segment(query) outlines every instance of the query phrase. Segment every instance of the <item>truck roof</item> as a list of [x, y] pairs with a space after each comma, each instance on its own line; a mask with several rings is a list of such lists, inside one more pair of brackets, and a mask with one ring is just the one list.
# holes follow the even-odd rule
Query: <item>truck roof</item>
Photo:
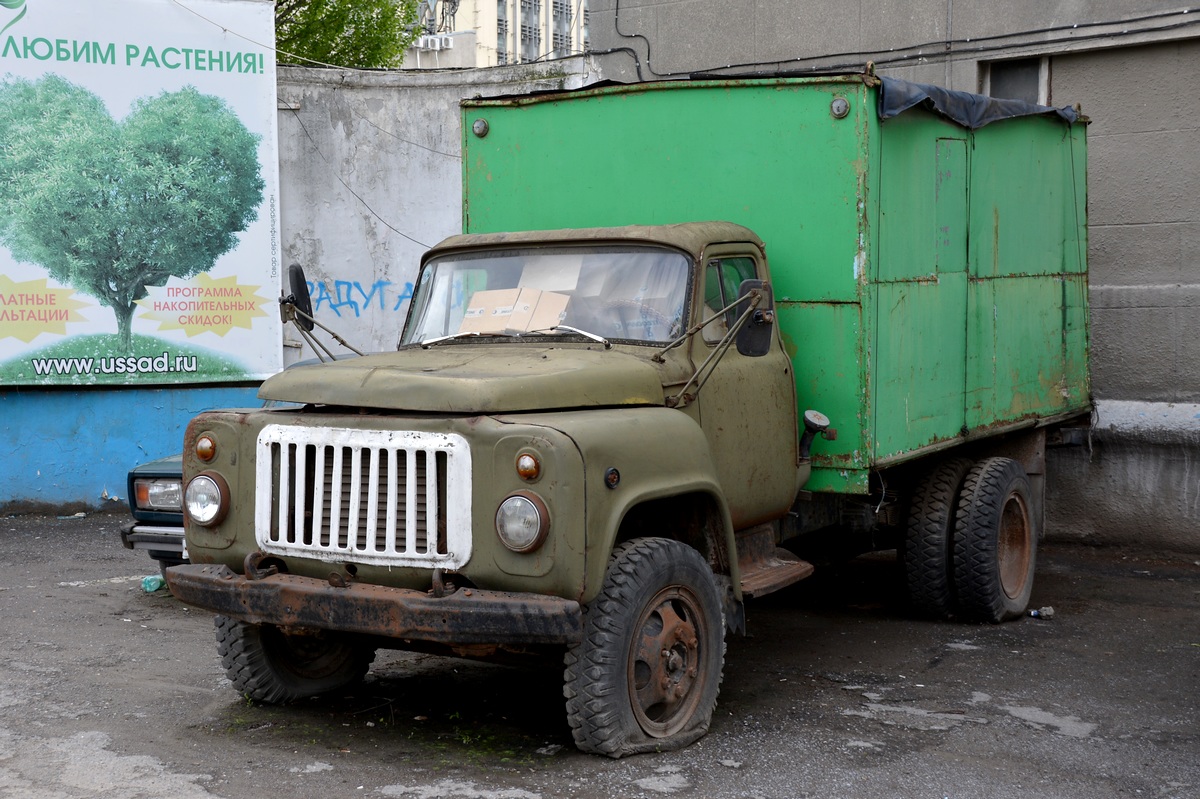
[[555, 101], [565, 97], [598, 96], [727, 85], [732, 86], [770, 85], [783, 86], [830, 84], [864, 84], [869, 87], [879, 86], [876, 114], [880, 120], [887, 120], [916, 108], [926, 110], [967, 129], [975, 130], [996, 121], [1031, 116], [1052, 118], [1068, 125], [1088, 121], [1077, 108], [1045, 106], [1020, 100], [1002, 98], [907, 81], [892, 77], [877, 77], [871, 72], [859, 73], [807, 73], [803, 75], [788, 73], [749, 76], [701, 74], [690, 79], [627, 84], [608, 81], [599, 82], [584, 89], [543, 91], [527, 94], [465, 99], [460, 102], [462, 108], [483, 108], [491, 106], [526, 105]]
[[451, 251], [488, 247], [542, 245], [560, 243], [641, 243], [667, 246], [684, 251], [697, 258], [708, 244], [723, 242], [748, 242], [763, 250], [765, 244], [751, 229], [733, 223], [718, 221], [708, 221], [650, 226], [640, 225], [592, 228], [455, 235], [447, 238], [430, 250], [423, 260]]

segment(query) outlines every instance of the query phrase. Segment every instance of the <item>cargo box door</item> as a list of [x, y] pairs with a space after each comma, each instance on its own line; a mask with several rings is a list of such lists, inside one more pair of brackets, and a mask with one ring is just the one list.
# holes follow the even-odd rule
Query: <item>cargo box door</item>
[[885, 154], [881, 179], [881, 221], [878, 281], [870, 284], [876, 328], [872, 360], [875, 432], [875, 462], [959, 435], [963, 425], [966, 358], [967, 241], [967, 149], [965, 139], [947, 136], [942, 122], [916, 114], [910, 120], [890, 120], [884, 127]]

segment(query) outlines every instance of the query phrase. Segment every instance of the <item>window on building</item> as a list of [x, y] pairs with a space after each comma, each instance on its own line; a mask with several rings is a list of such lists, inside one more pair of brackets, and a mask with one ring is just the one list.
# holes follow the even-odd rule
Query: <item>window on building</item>
[[552, 28], [551, 32], [553, 47], [553, 56], [558, 57], [565, 57], [571, 54], [571, 30], [572, 14], [569, 0], [553, 0], [552, 11]]
[[521, 27], [521, 57], [522, 61], [535, 61], [541, 56], [541, 30], [535, 25], [523, 25]]
[[1035, 57], [991, 62], [986, 66], [983, 92], [993, 97], [1020, 100], [1031, 103], [1048, 104], [1049, 100], [1048, 80], [1049, 68], [1049, 58]]
[[520, 0], [520, 57], [523, 62], [535, 61], [543, 55], [541, 51], [541, 0]]
[[505, 65], [509, 64], [508, 42], [509, 29], [507, 17], [507, 0], [497, 0], [497, 65]]

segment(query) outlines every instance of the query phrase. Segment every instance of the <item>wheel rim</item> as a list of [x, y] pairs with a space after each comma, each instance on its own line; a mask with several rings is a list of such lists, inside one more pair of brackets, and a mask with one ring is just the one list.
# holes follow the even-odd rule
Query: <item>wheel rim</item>
[[1027, 581], [1032, 547], [1031, 530], [1028, 511], [1024, 501], [1018, 494], [1013, 493], [1007, 497], [1000, 519], [998, 535], [998, 561], [1001, 586], [1005, 594], [1011, 599], [1016, 599], [1022, 595]]
[[709, 677], [704, 661], [704, 641], [710, 623], [695, 595], [683, 587], [674, 586], [663, 589], [645, 607], [634, 628], [635, 636], [627, 670], [630, 696], [634, 713], [641, 728], [652, 737], [668, 737], [683, 728], [695, 710], [703, 692], [703, 686]]

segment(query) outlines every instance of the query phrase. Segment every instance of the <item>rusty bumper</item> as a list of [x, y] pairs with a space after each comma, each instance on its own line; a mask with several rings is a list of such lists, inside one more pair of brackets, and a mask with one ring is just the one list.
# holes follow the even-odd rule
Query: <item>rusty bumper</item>
[[173, 567], [165, 571], [171, 593], [185, 603], [254, 624], [309, 627], [376, 636], [452, 644], [571, 644], [582, 638], [581, 610], [578, 602], [551, 596], [463, 588], [438, 599], [422, 591], [356, 583], [338, 587], [319, 579], [279, 573], [259, 579], [249, 579], [226, 566], [193, 564]]

